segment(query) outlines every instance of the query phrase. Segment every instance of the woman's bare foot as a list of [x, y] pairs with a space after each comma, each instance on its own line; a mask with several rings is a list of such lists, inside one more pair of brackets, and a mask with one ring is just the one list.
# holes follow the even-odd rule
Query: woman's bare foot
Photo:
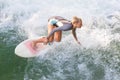
[[32, 47], [35, 51], [37, 47], [36, 41], [33, 41], [32, 43]]
[[46, 37], [41, 38], [43, 39], [43, 44], [46, 45], [47, 45], [48, 41], [48, 38]]

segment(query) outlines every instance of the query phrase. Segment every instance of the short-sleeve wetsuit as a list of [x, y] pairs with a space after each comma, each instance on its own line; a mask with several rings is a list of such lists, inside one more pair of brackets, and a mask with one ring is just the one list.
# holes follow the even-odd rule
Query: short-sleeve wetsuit
[[[68, 30], [72, 30], [73, 29], [73, 26], [72, 23], [69, 20], [64, 19], [63, 17], [60, 17], [60, 16], [53, 16], [53, 17], [49, 18], [48, 23], [54, 26], [56, 26], [56, 28], [51, 31], [50, 34], [47, 36], [49, 37], [54, 34], [54, 33], [58, 31], [68, 31]], [[64, 22], [64, 21], [67, 21], [67, 22]], [[63, 20], [65, 20], [63, 21]], [[62, 21], [63, 21], [63, 22]]]

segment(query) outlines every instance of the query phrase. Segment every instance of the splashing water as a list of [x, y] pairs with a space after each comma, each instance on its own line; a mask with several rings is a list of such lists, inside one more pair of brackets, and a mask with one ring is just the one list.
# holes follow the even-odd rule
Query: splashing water
[[[63, 32], [63, 38], [61, 42], [59, 43], [55, 43], [49, 47], [48, 47], [46, 52], [44, 55], [33, 58], [27, 59], [27, 64], [23, 66], [25, 67], [25, 68], [22, 79], [27, 80], [119, 80], [120, 78], [120, 23], [120, 4], [119, 6], [120, 0], [99, 0], [101, 1], [95, 0], [89, 0], [91, 1], [85, 0], [68, 0], [65, 1], [61, 0], [58, 1], [54, 0], [48, 0], [44, 1], [40, 0], [1, 0], [0, 3], [0, 48], [1, 46], [0, 52], [4, 50], [8, 50], [11, 46], [15, 46], [20, 42], [28, 38], [32, 38], [38, 36], [43, 36], [47, 35], [47, 20], [50, 16], [59, 15], [57, 16], [62, 16], [68, 19], [72, 19], [72, 16], [77, 16], [82, 18], [83, 22], [83, 26], [82, 28], [77, 30], [77, 36], [81, 43], [81, 45], [79, 45], [75, 42], [73, 37], [72, 36], [70, 31], [66, 32]], [[20, 77], [18, 73], [15, 77], [10, 80], [16, 79], [14, 80], [19, 79], [16, 77]], [[13, 49], [11, 50], [13, 51], [8, 53], [11, 53], [15, 50]], [[1, 53], [0, 58], [2, 58], [2, 53]], [[0, 65], [4, 65], [1, 62]], [[7, 74], [4, 73], [5, 77]], [[7, 47], [2, 47], [5, 45]], [[12, 62], [12, 59], [9, 60]], [[23, 64], [24, 62], [20, 63]], [[14, 66], [17, 67], [17, 65]], [[3, 79], [5, 78], [0, 78]]]

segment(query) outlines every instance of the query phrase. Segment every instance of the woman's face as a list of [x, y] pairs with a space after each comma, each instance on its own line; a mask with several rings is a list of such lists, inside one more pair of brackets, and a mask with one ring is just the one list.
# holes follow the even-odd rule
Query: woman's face
[[80, 20], [77, 24], [77, 28], [81, 28], [82, 26], [82, 22]]
[[73, 23], [74, 28], [81, 28], [82, 26], [82, 22], [80, 21], [78, 22], [74, 24]]

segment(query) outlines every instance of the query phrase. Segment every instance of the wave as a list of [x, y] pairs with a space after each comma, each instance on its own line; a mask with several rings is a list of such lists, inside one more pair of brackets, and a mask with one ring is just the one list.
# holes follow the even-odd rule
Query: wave
[[[56, 42], [48, 48], [46, 53], [44, 55], [33, 58], [28, 59], [27, 64], [24, 71], [25, 72], [24, 76], [24, 80], [80, 80], [78, 79], [85, 80], [119, 80], [120, 78], [120, 67], [119, 69], [120, 61], [120, 54], [119, 56], [120, 48], [120, 9], [119, 0], [110, 0], [112, 1], [104, 0], [99, 1], [97, 0], [92, 0], [88, 1], [86, 0], [82, 1], [80, 0], [72, 1], [74, 0], [64, 1], [63, 0], [55, 1], [47, 0], [46, 2], [41, 0], [30, 0], [32, 1], [26, 0], [15, 0], [13, 1], [9, 0], [3, 1], [5, 0], [1, 0], [0, 3], [0, 45], [5, 45], [9, 48], [12, 47], [8, 45], [11, 45], [15, 47], [19, 42], [20, 42], [28, 38], [34, 37], [37, 36], [43, 36], [47, 35], [47, 20], [50, 16], [57, 15], [62, 16], [68, 19], [70, 19], [75, 15], [82, 18], [83, 22], [83, 26], [82, 28], [77, 30], [77, 36], [81, 43], [81, 46], [76, 43], [73, 38], [69, 31], [67, 32], [63, 32], [63, 38], [61, 42], [60, 43], [56, 43]], [[6, 50], [6, 48], [2, 46], [2, 50]]]

